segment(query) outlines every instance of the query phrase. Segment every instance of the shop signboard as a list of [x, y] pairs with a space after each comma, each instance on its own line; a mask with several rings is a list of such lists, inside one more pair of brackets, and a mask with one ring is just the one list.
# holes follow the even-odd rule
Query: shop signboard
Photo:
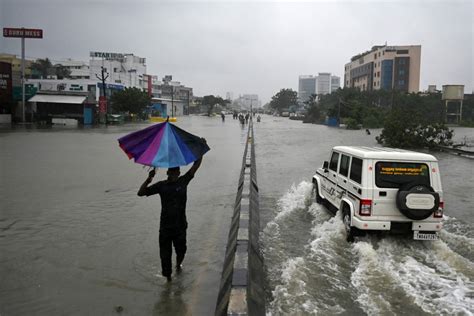
[[3, 28], [3, 35], [4, 37], [23, 38], [43, 38], [43, 31], [42, 29], [38, 29], [18, 28]]
[[12, 68], [10, 63], [2, 62], [0, 62], [0, 102], [2, 103], [6, 103], [10, 101], [12, 94]]
[[[27, 100], [32, 97], [37, 93], [37, 88], [32, 84], [25, 84], [25, 99]], [[13, 100], [17, 101], [21, 101], [22, 99], [22, 91], [21, 86], [15, 86], [12, 88], [13, 96]]]

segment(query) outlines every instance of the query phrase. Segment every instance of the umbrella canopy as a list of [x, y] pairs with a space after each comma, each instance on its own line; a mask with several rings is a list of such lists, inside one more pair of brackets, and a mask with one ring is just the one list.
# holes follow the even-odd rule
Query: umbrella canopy
[[120, 146], [130, 159], [134, 158], [134, 161], [144, 165], [163, 168], [169, 168], [183, 166], [195, 161], [202, 157], [210, 149], [206, 142], [201, 138], [187, 132], [168, 122], [163, 122], [129, 134], [118, 139]]

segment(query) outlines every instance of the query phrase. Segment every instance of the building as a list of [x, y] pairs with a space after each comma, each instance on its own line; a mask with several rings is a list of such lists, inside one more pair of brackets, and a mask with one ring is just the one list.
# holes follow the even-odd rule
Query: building
[[316, 76], [310, 75], [300, 75], [299, 77], [298, 92], [298, 100], [301, 104], [302, 103], [308, 100], [312, 94], [316, 94]]
[[177, 81], [173, 81], [171, 75], [167, 75], [160, 81], [158, 81], [157, 76], [151, 76], [151, 88], [152, 106], [155, 116], [159, 116], [163, 117], [170, 116], [175, 116], [188, 115], [193, 98], [193, 89], [185, 86]]
[[146, 73], [146, 64], [145, 66], [146, 59], [130, 54], [115, 53], [95, 52], [90, 52], [91, 61], [89, 61], [90, 73], [90, 78], [97, 79], [96, 75], [100, 77], [102, 66], [108, 75], [107, 82], [123, 85], [127, 87], [134, 87], [142, 89], [144, 84], [144, 77]]
[[[21, 58], [19, 58], [15, 55], [11, 54], [0, 54], [0, 62], [4, 62], [10, 64], [11, 64], [12, 80], [13, 87], [14, 86], [21, 86]], [[25, 78], [27, 78], [31, 77], [31, 65], [34, 61], [25, 59]]]
[[394, 89], [407, 92], [419, 92], [420, 73], [421, 45], [391, 46], [383, 45], [381, 46], [373, 46], [371, 50], [352, 57], [350, 62], [345, 65], [344, 83], [344, 87], [358, 88], [363, 91], [367, 91], [383, 89]]
[[240, 103], [243, 108], [247, 110], [254, 109], [258, 108], [261, 105], [257, 94], [243, 94], [240, 98]]
[[336, 76], [331, 76], [331, 89], [330, 93], [331, 93], [339, 89], [340, 87], [340, 77]]
[[86, 62], [82, 61], [78, 61], [70, 59], [66, 59], [62, 61], [60, 61], [56, 64], [58, 64], [69, 70], [70, 72], [69, 78], [72, 79], [89, 79], [91, 78], [90, 67]]
[[226, 100], [233, 101], [233, 92], [226, 92]]
[[298, 100], [300, 104], [308, 100], [312, 94], [321, 95], [329, 94], [336, 90], [340, 87], [340, 78], [336, 76], [332, 76], [331, 73], [318, 73], [318, 76], [309, 75], [305, 75], [299, 76], [298, 95]]

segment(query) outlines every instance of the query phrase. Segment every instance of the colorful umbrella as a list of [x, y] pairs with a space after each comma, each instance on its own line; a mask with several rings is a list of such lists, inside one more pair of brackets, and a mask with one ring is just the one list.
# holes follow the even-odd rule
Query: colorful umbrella
[[169, 168], [183, 166], [195, 161], [202, 157], [210, 149], [204, 139], [189, 133], [168, 122], [163, 122], [129, 134], [118, 139], [120, 146], [130, 159], [134, 158], [135, 162], [149, 166], [164, 168]]

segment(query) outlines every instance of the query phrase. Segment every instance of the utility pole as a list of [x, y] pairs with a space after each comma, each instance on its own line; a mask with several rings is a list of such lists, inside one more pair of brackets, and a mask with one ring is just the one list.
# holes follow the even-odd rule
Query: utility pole
[[105, 81], [109, 76], [109, 75], [105, 70], [103, 66], [101, 66], [101, 75], [100, 77], [96, 74], [97, 79], [101, 80], [102, 84], [102, 92], [103, 90], [102, 96], [99, 96], [99, 111], [100, 119], [101, 123], [107, 123], [107, 117], [106, 115], [108, 110], [107, 107], [106, 89], [106, 85]]
[[174, 88], [171, 84], [171, 89], [172, 105], [172, 117], [174, 117]]

